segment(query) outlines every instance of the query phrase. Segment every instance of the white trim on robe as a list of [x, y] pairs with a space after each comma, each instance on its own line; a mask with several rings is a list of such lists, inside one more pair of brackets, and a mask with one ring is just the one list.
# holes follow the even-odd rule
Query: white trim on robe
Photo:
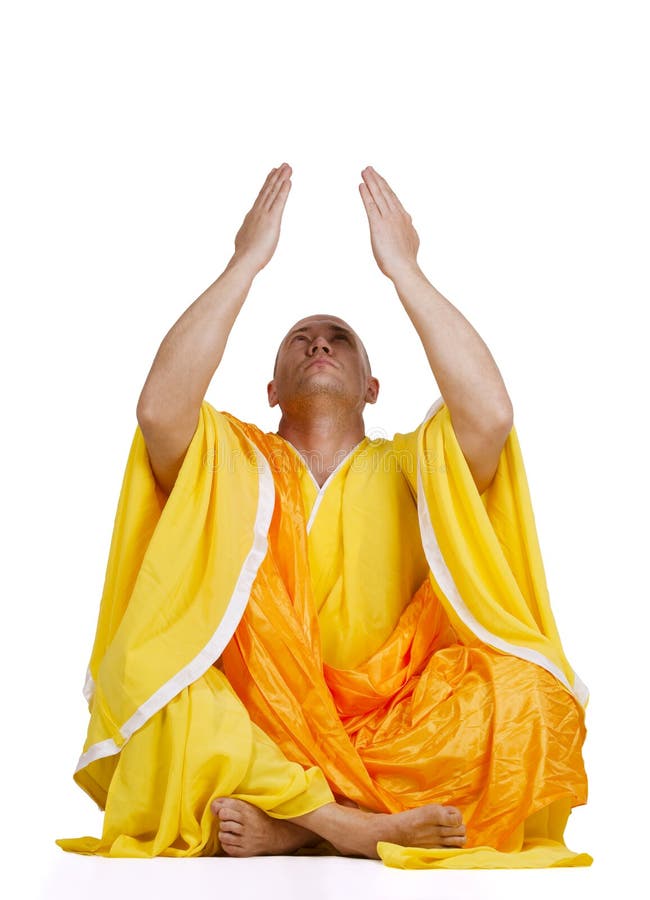
[[441, 395], [432, 405], [427, 412], [421, 423], [419, 427], [429, 420], [442, 406], [445, 401]]
[[89, 704], [95, 691], [95, 684], [89, 668], [87, 670], [86, 677], [83, 689], [83, 695]]
[[[149, 719], [186, 687], [202, 676], [219, 657], [232, 637], [244, 613], [256, 575], [267, 552], [268, 544], [268, 534], [275, 503], [275, 484], [270, 466], [265, 456], [249, 441], [256, 454], [259, 474], [259, 486], [258, 505], [255, 519], [253, 544], [244, 562], [232, 595], [220, 624], [208, 642], [195, 658], [148, 698], [118, 730], [126, 742]], [[120, 749], [112, 738], [93, 745], [81, 755], [75, 771], [79, 771], [95, 760], [118, 753]]]
[[[514, 656], [534, 663], [544, 668], [556, 677], [570, 692], [574, 694], [584, 708], [589, 696], [588, 689], [574, 672], [574, 685], [571, 685], [563, 671], [554, 663], [538, 651], [512, 644], [492, 633], [477, 621], [466, 605], [456, 585], [444, 559], [431, 520], [422, 483], [419, 458], [417, 464], [418, 512], [422, 542], [426, 559], [433, 574], [459, 619], [481, 640], [488, 645]], [[444, 404], [441, 396], [430, 408], [420, 425], [428, 421]]]
[[302, 455], [292, 443], [282, 436], [278, 435], [283, 439], [294, 452], [304, 467], [311, 478], [317, 490], [317, 495], [308, 520], [306, 527], [307, 534], [309, 534], [325, 492], [334, 477], [346, 461], [361, 445], [366, 439], [367, 435], [352, 448], [329, 475], [323, 485], [319, 486], [317, 481]]

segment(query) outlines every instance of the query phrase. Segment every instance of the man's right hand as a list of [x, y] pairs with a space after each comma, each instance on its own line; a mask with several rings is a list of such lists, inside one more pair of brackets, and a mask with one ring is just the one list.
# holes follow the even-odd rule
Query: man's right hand
[[285, 164], [271, 171], [235, 239], [236, 251], [222, 275], [197, 298], [170, 329], [160, 346], [140, 396], [136, 412], [155, 479], [165, 494], [171, 493], [199, 420], [201, 404], [211, 379], [221, 360], [229, 333], [250, 289], [254, 275], [269, 262], [278, 244], [282, 214], [290, 188], [291, 166]]
[[283, 163], [279, 168], [271, 170], [253, 206], [245, 217], [244, 221], [235, 238], [235, 253], [232, 260], [245, 261], [257, 272], [266, 266], [272, 257], [278, 244], [282, 215], [290, 189], [292, 169], [287, 163]]

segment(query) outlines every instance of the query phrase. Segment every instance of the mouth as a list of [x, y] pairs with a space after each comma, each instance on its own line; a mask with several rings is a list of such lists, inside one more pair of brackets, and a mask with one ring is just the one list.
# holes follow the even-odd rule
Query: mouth
[[324, 358], [318, 358], [311, 363], [307, 365], [306, 369], [317, 365], [335, 366], [332, 362]]

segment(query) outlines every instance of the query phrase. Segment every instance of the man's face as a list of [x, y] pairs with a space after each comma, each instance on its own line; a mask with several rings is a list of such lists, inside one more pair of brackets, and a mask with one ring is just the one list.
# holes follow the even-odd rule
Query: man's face
[[284, 411], [296, 403], [302, 406], [308, 398], [325, 394], [344, 400], [347, 407], [356, 406], [361, 412], [367, 402], [376, 402], [380, 382], [370, 374], [370, 368], [360, 339], [345, 321], [337, 317], [323, 314], [302, 319], [293, 326], [280, 344], [274, 378], [267, 387], [270, 407], [279, 404]]

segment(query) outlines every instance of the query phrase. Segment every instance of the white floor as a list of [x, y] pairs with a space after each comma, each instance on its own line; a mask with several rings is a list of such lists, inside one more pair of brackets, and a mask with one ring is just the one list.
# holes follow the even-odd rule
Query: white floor
[[50, 900], [114, 900], [118, 898], [152, 897], [156, 900], [195, 900], [200, 897], [226, 897], [230, 900], [257, 900], [276, 897], [285, 900], [331, 900], [348, 897], [363, 900], [414, 900], [475, 897], [487, 900], [529, 899], [533, 897], [575, 898], [586, 892], [593, 896], [599, 883], [599, 872], [594, 869], [515, 871], [406, 871], [387, 868], [380, 862], [323, 857], [278, 857], [247, 859], [202, 859], [110, 860], [67, 856], [54, 860], [45, 882], [42, 897]]
[[601, 860], [589, 868], [503, 871], [406, 871], [388, 868], [379, 862], [331, 857], [271, 857], [242, 860], [217, 858], [134, 860], [97, 858], [66, 854], [56, 848], [49, 858], [43, 872], [40, 897], [44, 900], [124, 900], [149, 897], [158, 900], [195, 900], [201, 897], [255, 900], [278, 898], [285, 900], [343, 900], [445, 900], [449, 898], [479, 898], [483, 900], [569, 900], [605, 896], [605, 891], [616, 898], [647, 897], [647, 878], [630, 870], [630, 862], [615, 852], [610, 860]]

